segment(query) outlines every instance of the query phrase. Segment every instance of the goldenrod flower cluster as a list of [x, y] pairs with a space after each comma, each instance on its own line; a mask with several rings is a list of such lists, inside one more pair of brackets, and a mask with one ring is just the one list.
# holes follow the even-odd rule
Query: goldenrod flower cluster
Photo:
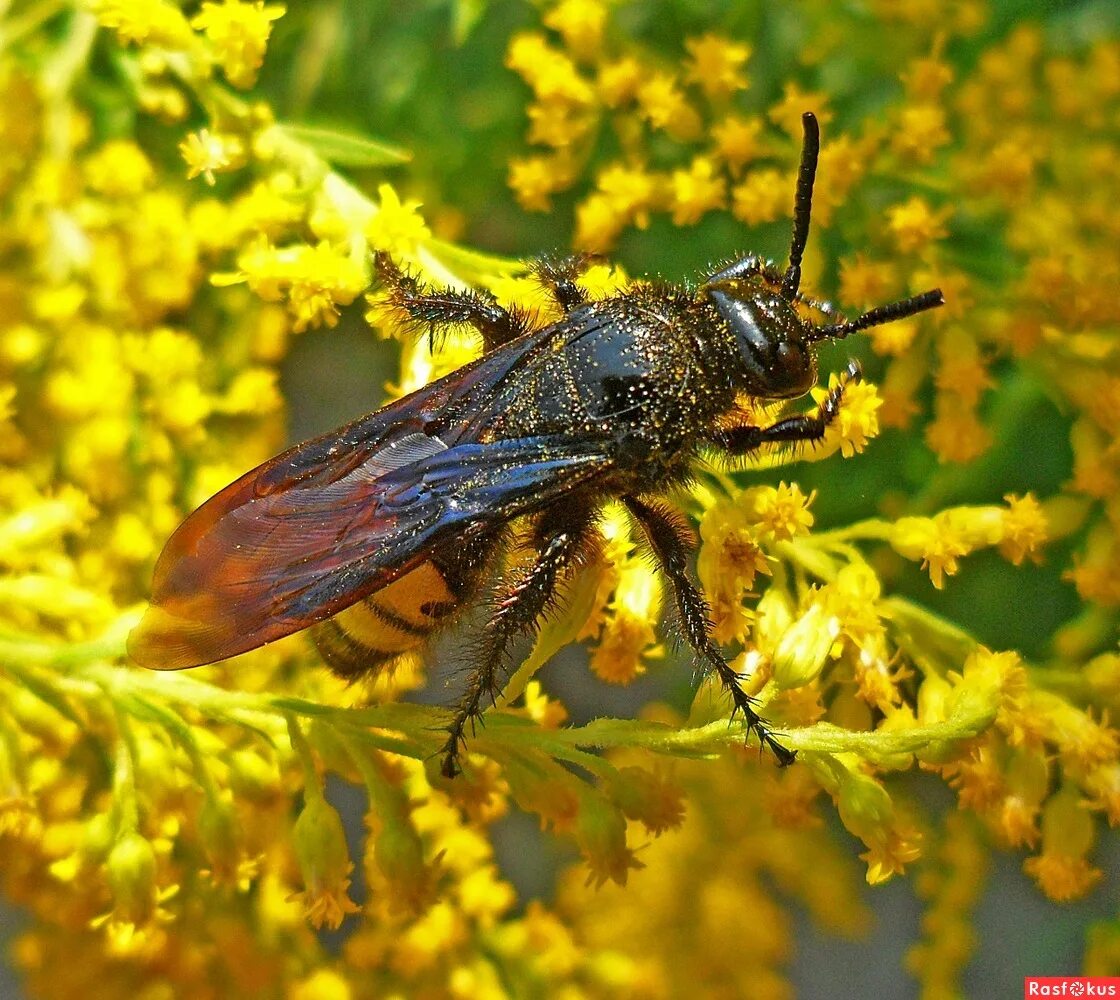
[[[685, 238], [704, 223], [787, 228], [803, 110], [814, 110], [826, 128], [805, 282], [853, 312], [938, 284], [945, 309], [871, 331], [876, 379], [847, 384], [840, 413], [817, 448], [755, 455], [749, 477], [711, 457], [674, 501], [692, 517], [715, 635], [798, 763], [782, 771], [750, 749], [719, 683], [704, 677], [690, 703], [567, 727], [568, 709], [535, 674], [560, 648], [586, 640], [595, 678], [622, 686], [672, 660], [660, 623], [672, 602], [621, 507], [604, 510], [601, 557], [578, 571], [469, 747], [464, 775], [449, 782], [434, 765], [447, 710], [401, 700], [425, 675], [417, 656], [348, 689], [329, 676], [302, 635], [191, 675], [151, 674], [125, 662], [123, 637], [139, 617], [158, 550], [185, 513], [284, 443], [279, 369], [297, 335], [337, 325], [349, 306], [401, 347], [389, 395], [402, 395], [478, 356], [469, 330], [417, 331], [377, 291], [371, 260], [381, 250], [430, 284], [481, 287], [545, 324], [560, 313], [524, 264], [444, 240], [405, 185], [399, 152], [358, 132], [288, 123], [252, 92], [286, 8], [258, 0], [207, 0], [187, 11], [165, 0], [96, 0], [16, 6], [0, 13], [0, 199], [4, 212], [0, 346], [0, 891], [30, 915], [12, 953], [32, 996], [285, 996], [292, 998], [789, 996], [790, 916], [775, 886], [829, 933], [857, 936], [870, 920], [859, 885], [911, 874], [928, 913], [906, 963], [928, 997], [952, 996], [976, 944], [973, 921], [992, 849], [1013, 850], [1049, 901], [1081, 899], [1103, 880], [1092, 852], [1101, 827], [1120, 823], [1118, 611], [1120, 604], [1120, 350], [1120, 193], [1115, 169], [1120, 43], [1098, 39], [1057, 53], [1039, 24], [991, 34], [984, 2], [874, 2], [857, 12], [816, 0], [799, 6], [797, 32], [777, 5], [756, 5], [773, 41], [797, 36], [797, 59], [775, 73], [773, 53], [747, 31], [702, 25], [662, 43], [602, 0], [560, 0], [507, 40], [505, 87], [527, 85], [527, 151], [509, 163], [509, 185], [524, 210], [570, 212], [575, 247], [607, 252], [646, 227]], [[1078, 604], [1038, 659], [990, 647], [929, 605], [984, 553], [1026, 575], [1044, 556], [1061, 564]], [[493, 825], [519, 808], [581, 854], [561, 876], [555, 905], [521, 901], [494, 854]], [[923, 470], [862, 515], [838, 520], [827, 502], [884, 429]], [[978, 472], [1021, 436], [1069, 448], [1068, 476], [1039, 483], [1024, 469], [995, 485]], [[1088, 970], [1120, 969], [1120, 930], [1103, 922], [1089, 936]], [[940, 778], [955, 799], [948, 815], [933, 814], [906, 778], [919, 769]], [[592, 299], [628, 286], [622, 267], [599, 261], [580, 279]], [[859, 86], [870, 65], [891, 84], [868, 104]], [[366, 810], [361, 832], [340, 803], [356, 791]], [[744, 398], [751, 419], [773, 421], [779, 409]], [[343, 928], [345, 944], [332, 950], [315, 931]], [[863, 845], [836, 840], [828, 816]]]

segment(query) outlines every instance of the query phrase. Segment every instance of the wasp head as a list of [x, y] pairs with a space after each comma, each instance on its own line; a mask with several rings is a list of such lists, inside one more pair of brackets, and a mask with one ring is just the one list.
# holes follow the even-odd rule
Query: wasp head
[[817, 371], [815, 352], [811, 345], [813, 329], [799, 314], [793, 301], [783, 296], [760, 274], [709, 283], [705, 288], [706, 295], [734, 334], [739, 356], [741, 388], [751, 395], [775, 399], [794, 398], [805, 394], [816, 383]]
[[[748, 256], [708, 276], [700, 292], [715, 309], [734, 337], [737, 350], [738, 387], [757, 398], [786, 399], [805, 395], [817, 380], [815, 344], [824, 339], [844, 338], [849, 334], [941, 305], [944, 300], [939, 288], [875, 308], [850, 321], [835, 315], [831, 306], [800, 294], [801, 265], [809, 231], [812, 196], [820, 145], [819, 126], [813, 113], [802, 115], [804, 137], [795, 198], [793, 232], [788, 265], [784, 272], [754, 256]], [[806, 305], [821, 313], [829, 321], [818, 325], [802, 315], [797, 306]]]

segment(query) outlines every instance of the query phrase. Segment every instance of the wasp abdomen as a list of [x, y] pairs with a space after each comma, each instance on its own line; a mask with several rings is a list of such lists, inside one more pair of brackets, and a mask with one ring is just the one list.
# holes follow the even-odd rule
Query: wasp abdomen
[[485, 552], [461, 548], [457, 550], [437, 551], [427, 560], [386, 586], [331, 618], [312, 627], [311, 634], [324, 659], [335, 673], [346, 678], [354, 678], [370, 672], [401, 655], [424, 645], [432, 633], [450, 620], [461, 605], [473, 596], [481, 576]]

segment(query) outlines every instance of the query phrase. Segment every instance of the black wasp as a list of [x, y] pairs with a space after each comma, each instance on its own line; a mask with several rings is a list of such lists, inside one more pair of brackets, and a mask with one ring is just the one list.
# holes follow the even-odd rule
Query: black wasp
[[[526, 518], [535, 554], [530, 564], [494, 592], [484, 642], [442, 747], [442, 773], [455, 775], [466, 732], [501, 685], [510, 639], [534, 626], [568, 572], [597, 549], [597, 514], [607, 499], [622, 500], [673, 587], [683, 635], [706, 669], [714, 670], [748, 725], [784, 764], [795, 756], [770, 733], [711, 634], [707, 603], [687, 573], [691, 535], [661, 496], [687, 479], [700, 449], [714, 447], [739, 456], [772, 442], [817, 441], [840, 409], [843, 385], [832, 390], [814, 414], [789, 416], [765, 427], [733, 422], [739, 395], [777, 401], [802, 396], [817, 382], [815, 345], [941, 305], [937, 289], [844, 320], [798, 291], [820, 141], [816, 118], [806, 113], [789, 263], [784, 272], [752, 255], [708, 275], [697, 288], [647, 283], [601, 301], [586, 302], [576, 281], [585, 260], [537, 264], [536, 273], [564, 309], [564, 318], [540, 329], [483, 293], [427, 288], [381, 253], [375, 262], [392, 303], [418, 322], [473, 325], [483, 337], [485, 355], [379, 411], [289, 450], [241, 477], [188, 517], [169, 540], [156, 566], [151, 606], [129, 640], [129, 654], [144, 666], [175, 670], [221, 660], [309, 627], [326, 661], [339, 674], [353, 678], [422, 643], [480, 589], [516, 518]], [[799, 315], [798, 304], [815, 307], [829, 322], [815, 325]]]

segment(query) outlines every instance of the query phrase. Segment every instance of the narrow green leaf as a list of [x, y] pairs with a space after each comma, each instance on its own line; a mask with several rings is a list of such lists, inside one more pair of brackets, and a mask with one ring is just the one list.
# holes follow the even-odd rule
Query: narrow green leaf
[[366, 167], [394, 165], [407, 162], [412, 158], [410, 152], [350, 130], [289, 124], [279, 124], [278, 128], [286, 138], [306, 146], [331, 164], [344, 167]]

